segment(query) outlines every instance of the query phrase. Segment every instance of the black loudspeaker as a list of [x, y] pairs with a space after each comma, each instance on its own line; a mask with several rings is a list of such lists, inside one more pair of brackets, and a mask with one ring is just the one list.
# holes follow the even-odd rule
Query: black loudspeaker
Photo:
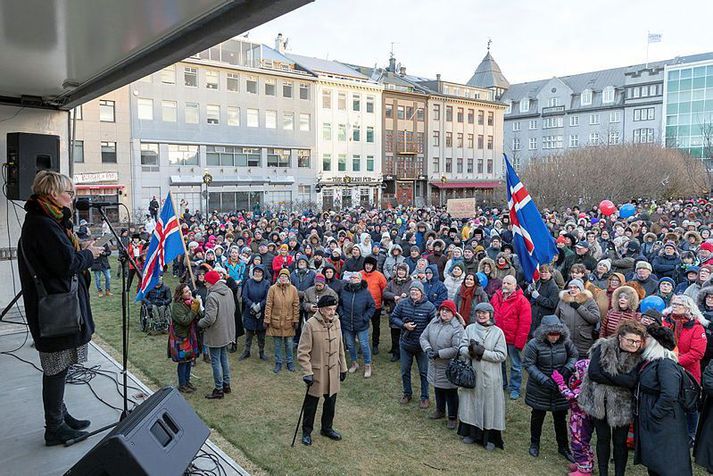
[[34, 178], [38, 171], [47, 169], [59, 172], [60, 162], [60, 136], [17, 132], [7, 134], [7, 188], [8, 198], [12, 200], [27, 200], [32, 193], [31, 189]]
[[64, 476], [105, 476], [182, 475], [210, 434], [209, 430], [174, 387], [165, 387], [155, 393], [133, 411], [67, 472]]

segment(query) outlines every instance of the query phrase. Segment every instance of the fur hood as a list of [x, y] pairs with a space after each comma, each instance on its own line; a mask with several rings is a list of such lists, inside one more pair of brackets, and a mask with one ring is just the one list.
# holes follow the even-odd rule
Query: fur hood
[[611, 273], [607, 280], [607, 287], [609, 284], [609, 280], [613, 278], [611, 277], [616, 277], [619, 279], [620, 283], [620, 285], [625, 285], [623, 284], [627, 282], [626, 281], [625, 277], [622, 273], [614, 272], [615, 273]]
[[497, 265], [497, 261], [501, 258], [503, 258], [506, 262], [508, 267], [512, 266], [512, 260], [506, 256], [504, 252], [499, 252], [496, 256], [495, 264], [496, 263]]
[[435, 239], [433, 243], [434, 249], [437, 244], [440, 244], [441, 248], [441, 253], [444, 254], [445, 254], [446, 250], [446, 246], [444, 241], [441, 239]]
[[401, 246], [397, 244], [394, 244], [391, 248], [390, 252], [388, 253], [392, 256], [394, 256], [393, 252], [394, 250], [398, 250], [400, 252], [400, 256], [403, 256], [403, 250]]
[[484, 272], [484, 266], [485, 264], [489, 264], [491, 269], [491, 275], [487, 276], [490, 278], [494, 273], [496, 268], [495, 267], [495, 262], [490, 258], [484, 258], [479, 262], [478, 267], [478, 272]]
[[693, 230], [686, 232], [683, 236], [684, 240], [687, 241], [689, 240], [689, 237], [693, 236], [695, 239], [694, 245], [700, 245], [702, 241], [702, 237], [701, 236], [697, 231]]
[[705, 300], [707, 296], [713, 294], [713, 286], [707, 283], [707, 285], [701, 288], [698, 294], [697, 299], [698, 310], [705, 310]]
[[547, 339], [547, 334], [551, 332], [557, 332], [561, 334], [560, 340], [558, 342], [569, 339], [570, 333], [568, 327], [558, 319], [558, 323], [550, 325], [541, 324], [535, 331], [533, 335], [533, 339], [545, 342], [544, 341]]
[[619, 306], [618, 301], [620, 295], [625, 292], [629, 293], [631, 297], [630, 302], [630, 310], [635, 311], [637, 310], [640, 302], [640, 299], [638, 291], [632, 287], [628, 285], [623, 285], [613, 291], [612, 296], [611, 309], [618, 311], [622, 311]]
[[657, 240], [657, 235], [651, 232], [646, 232], [648, 233], [644, 234], [643, 241], [646, 242], [653, 242]]
[[565, 302], [569, 304], [573, 302], [577, 302], [579, 304], [583, 304], [590, 300], [594, 299], [593, 295], [590, 291], [585, 289], [575, 296], [574, 297], [569, 294], [568, 290], [564, 290], [560, 291], [559, 296], [560, 300]]

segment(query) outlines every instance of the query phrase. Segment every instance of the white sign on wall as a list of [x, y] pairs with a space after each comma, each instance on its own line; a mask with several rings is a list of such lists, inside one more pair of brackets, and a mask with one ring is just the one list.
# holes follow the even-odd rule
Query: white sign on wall
[[75, 184], [79, 184], [101, 182], [114, 182], [118, 181], [118, 172], [111, 172], [82, 173], [76, 174], [72, 177]]

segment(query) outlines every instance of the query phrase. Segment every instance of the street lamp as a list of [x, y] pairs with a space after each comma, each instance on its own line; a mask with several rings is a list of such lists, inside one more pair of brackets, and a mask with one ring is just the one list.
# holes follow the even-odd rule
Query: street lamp
[[205, 185], [204, 198], [205, 196], [205, 216], [208, 217], [209, 211], [209, 197], [208, 186], [213, 182], [213, 177], [208, 170], [205, 170], [202, 180]]

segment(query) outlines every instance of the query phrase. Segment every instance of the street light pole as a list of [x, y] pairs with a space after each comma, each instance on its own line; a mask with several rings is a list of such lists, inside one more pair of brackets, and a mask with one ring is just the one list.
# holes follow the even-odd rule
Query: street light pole
[[213, 182], [213, 177], [208, 170], [205, 170], [203, 177], [203, 184], [205, 184], [205, 216], [207, 219], [209, 212], [209, 195], [208, 186]]

